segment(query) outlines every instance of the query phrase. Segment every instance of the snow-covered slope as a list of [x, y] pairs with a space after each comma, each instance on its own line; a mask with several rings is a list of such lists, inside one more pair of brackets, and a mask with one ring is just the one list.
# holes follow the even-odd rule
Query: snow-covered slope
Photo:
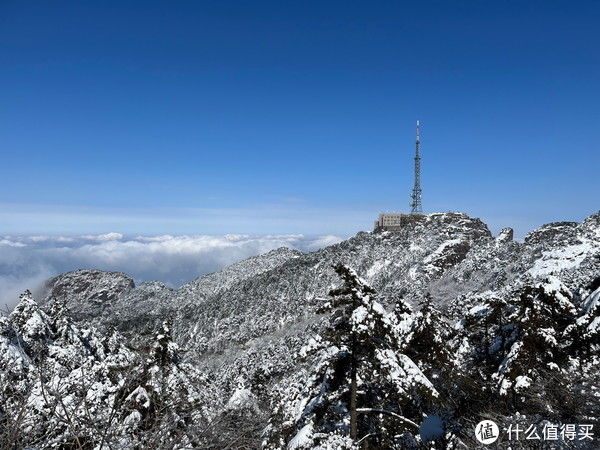
[[[433, 302], [452, 322], [469, 323], [477, 318], [486, 318], [500, 300], [510, 304], [520, 297], [542, 298], [540, 305], [552, 305], [555, 285], [575, 309], [567, 311], [578, 324], [561, 323], [557, 328], [561, 333], [580, 329], [592, 339], [597, 339], [597, 281], [600, 274], [600, 212], [579, 223], [552, 223], [531, 232], [523, 242], [514, 242], [509, 227], [494, 238], [482, 221], [458, 213], [426, 214], [402, 232], [361, 232], [347, 240], [315, 252], [303, 253], [283, 248], [232, 265], [219, 272], [203, 276], [173, 291], [157, 281], [136, 286], [125, 275], [92, 271], [79, 271], [59, 276], [49, 282], [48, 304], [65, 299], [76, 320], [85, 319], [101, 329], [115, 327], [138, 346], [148, 341], [164, 318], [172, 320], [174, 338], [185, 351], [185, 358], [214, 379], [216, 388], [224, 400], [248, 390], [261, 401], [272, 402], [274, 393], [292, 379], [299, 383], [296, 354], [309, 338], [322, 331], [326, 318], [315, 313], [338, 280], [331, 266], [342, 263], [352, 268], [377, 291], [377, 300], [390, 312], [400, 297], [415, 308], [429, 292]], [[491, 370], [503, 384], [507, 374], [520, 373], [506, 362], [506, 374], [496, 367]], [[475, 350], [466, 342], [452, 350], [471, 358]], [[455, 330], [454, 345], [463, 329], [459, 325]]]
[[150, 332], [161, 317], [173, 317], [177, 338], [189, 349], [203, 353], [208, 349], [227, 349], [279, 331], [288, 326], [302, 324], [336, 280], [331, 265], [338, 263], [348, 264], [377, 290], [382, 303], [389, 306], [400, 296], [413, 305], [429, 291], [440, 305], [445, 305], [464, 294], [498, 290], [552, 274], [559, 275], [568, 287], [575, 289], [599, 270], [600, 214], [592, 215], [581, 224], [569, 223], [548, 224], [530, 233], [523, 243], [512, 241], [512, 230], [506, 229], [495, 239], [482, 221], [457, 213], [427, 214], [412, 227], [401, 232], [361, 233], [341, 243], [307, 254], [283, 248], [237, 263], [218, 272], [200, 277], [174, 291], [159, 283], [146, 283], [134, 288], [132, 281], [122, 274], [93, 271], [75, 271], [50, 280], [51, 289], [47, 301], [59, 297], [68, 298], [70, 309], [87, 311], [99, 325], [109, 324], [135, 336]]
[[49, 299], [64, 300], [67, 304], [72, 314], [81, 319], [86, 319], [98, 316], [105, 308], [109, 308], [131, 291], [135, 286], [134, 280], [122, 272], [108, 272], [97, 270], [76, 270], [50, 279], [45, 284], [45, 290]]
[[254, 257], [252, 257], [226, 267], [221, 271], [201, 276], [195, 280], [186, 284], [177, 292], [177, 296], [183, 299], [188, 298], [197, 301], [203, 298], [209, 297], [226, 290], [235, 284], [242, 281], [268, 271], [286, 262], [302, 255], [301, 251], [282, 247]]

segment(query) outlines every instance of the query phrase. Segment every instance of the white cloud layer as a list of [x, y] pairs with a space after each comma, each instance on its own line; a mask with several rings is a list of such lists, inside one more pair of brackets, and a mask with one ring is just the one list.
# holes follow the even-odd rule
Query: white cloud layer
[[48, 278], [67, 271], [85, 268], [126, 272], [138, 282], [156, 280], [162, 281], [171, 286], [176, 287], [203, 274], [212, 272], [237, 261], [284, 246], [304, 251], [312, 251], [340, 241], [339, 237], [331, 235], [319, 236], [307, 236], [300, 234], [255, 236], [242, 234], [218, 236], [207, 235], [181, 236], [164, 235], [156, 236], [125, 236], [119, 232], [95, 235], [65, 236], [28, 235], [24, 236], [0, 236], [0, 305], [12, 307], [19, 293], [26, 289], [34, 291]]

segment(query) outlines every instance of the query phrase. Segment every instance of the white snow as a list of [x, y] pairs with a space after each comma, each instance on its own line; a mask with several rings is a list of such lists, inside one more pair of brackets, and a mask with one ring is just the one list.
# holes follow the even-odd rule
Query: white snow
[[141, 420], [141, 414], [136, 410], [135, 409], [132, 413], [127, 416], [124, 420], [124, 425], [130, 428], [134, 428], [138, 425]]
[[600, 287], [597, 289], [588, 296], [584, 301], [582, 305], [582, 308], [585, 313], [589, 313], [594, 310], [600, 305]]
[[553, 295], [561, 306], [561, 307], [574, 313], [575, 313], [575, 308], [572, 302], [567, 297], [572, 297], [572, 293], [570, 291], [556, 276], [550, 275], [540, 285], [541, 288], [543, 288], [545, 293], [549, 295]]
[[414, 252], [419, 251], [423, 251], [423, 248], [421, 246], [414, 244], [416, 243], [411, 242], [410, 246], [409, 247], [409, 251]]
[[414, 266], [410, 268], [408, 272], [408, 277], [413, 280], [415, 280], [417, 277], [418, 266]]
[[378, 274], [387, 266], [391, 264], [390, 260], [384, 259], [386, 260], [379, 260], [375, 261], [371, 267], [367, 270], [366, 274], [366, 278], [368, 279], [372, 279]]
[[446, 248], [457, 245], [463, 241], [460, 239], [451, 239], [443, 242], [436, 250], [426, 257], [423, 261], [423, 263], [428, 264], [435, 260], [435, 258], [442, 254]]
[[559, 273], [560, 271], [577, 267], [581, 264], [586, 257], [597, 250], [597, 246], [587, 240], [580, 244], [572, 245], [548, 251], [544, 251], [541, 258], [535, 261], [534, 265], [526, 272], [535, 278], [544, 277], [548, 275]]
[[590, 335], [596, 333], [600, 331], [600, 317], [595, 317], [591, 323], [587, 326], [586, 333]]
[[518, 392], [530, 387], [532, 380], [527, 376], [517, 376], [515, 380], [514, 389]]
[[312, 423], [308, 423], [298, 431], [298, 432], [290, 441], [288, 445], [288, 449], [291, 450], [306, 447], [312, 443], [313, 427]]
[[235, 410], [245, 408], [249, 408], [256, 409], [256, 399], [253, 393], [249, 389], [243, 388], [238, 388], [232, 395], [229, 400], [227, 404], [227, 409]]
[[147, 392], [144, 388], [140, 386], [135, 389], [127, 398], [127, 400], [133, 400], [137, 403], [144, 408], [148, 408], [150, 405], [150, 399]]
[[356, 325], [363, 323], [368, 316], [369, 313], [365, 307], [361, 305], [362, 306], [359, 306], [353, 311], [351, 320], [353, 324], [358, 324]]
[[487, 315], [489, 311], [489, 306], [486, 304], [481, 304], [473, 307], [468, 311], [468, 315], [470, 316], [474, 316]]
[[420, 386], [424, 388], [434, 397], [438, 397], [439, 394], [432, 384], [413, 361], [407, 356], [403, 354], [397, 354], [389, 349], [384, 350], [377, 350], [375, 355], [382, 367], [388, 371], [390, 380], [401, 390], [407, 392], [414, 388]]

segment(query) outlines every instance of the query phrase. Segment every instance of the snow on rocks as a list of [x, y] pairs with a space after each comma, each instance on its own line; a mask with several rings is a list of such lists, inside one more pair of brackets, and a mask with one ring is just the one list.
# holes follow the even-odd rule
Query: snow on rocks
[[535, 262], [532, 268], [526, 272], [536, 278], [557, 274], [564, 270], [576, 268], [589, 256], [593, 254], [597, 254], [598, 246], [590, 241], [586, 242], [546, 251], [544, 251], [542, 257]]
[[[332, 266], [341, 263], [354, 267], [377, 292], [362, 296], [358, 305], [348, 317], [351, 328], [362, 337], [386, 335], [395, 348], [376, 348], [367, 358], [378, 367], [358, 377], [360, 386], [371, 389], [369, 377], [394, 385], [404, 394], [416, 386], [423, 391], [413, 397], [442, 403], [450, 396], [463, 393], [445, 386], [443, 372], [426, 360], [443, 361], [444, 370], [459, 370], [456, 383], [467, 373], [473, 383], [489, 383], [481, 392], [501, 393], [499, 402], [508, 402], [514, 393], [523, 398], [533, 394], [551, 371], [554, 378], [578, 376], [574, 367], [586, 367], [581, 383], [584, 387], [598, 367], [592, 362], [600, 337], [599, 286], [586, 287], [598, 275], [600, 248], [600, 214], [589, 217], [583, 224], [569, 223], [549, 224], [529, 234], [524, 242], [514, 242], [506, 229], [494, 239], [484, 223], [461, 214], [448, 213], [427, 215], [403, 232], [363, 233], [315, 252], [303, 253], [283, 248], [242, 262], [213, 274], [205, 275], [177, 290], [156, 282], [135, 286], [122, 275], [81, 271], [56, 279], [47, 301], [65, 300], [76, 323], [56, 328], [48, 307], [39, 309], [26, 299], [13, 317], [0, 320], [0, 383], [35, 392], [31, 399], [40, 414], [47, 409], [40, 394], [41, 385], [32, 386], [31, 370], [40, 354], [52, 363], [53, 378], [49, 383], [57, 390], [62, 378], [75, 390], [78, 371], [83, 367], [90, 386], [87, 399], [101, 417], [129, 382], [126, 372], [137, 356], [126, 345], [149, 346], [155, 357], [144, 355], [136, 387], [146, 391], [151, 402], [159, 395], [172, 396], [204, 412], [211, 416], [218, 410], [238, 414], [253, 395], [257, 403], [270, 404], [283, 400], [275, 409], [282, 414], [281, 428], [291, 427], [286, 444], [297, 435], [307, 448], [349, 448], [347, 412], [335, 410], [330, 433], [323, 434], [322, 424], [307, 417], [326, 405], [346, 405], [342, 391], [331, 388], [336, 367], [346, 365], [349, 343], [332, 344], [321, 332], [339, 319], [335, 306], [322, 300], [338, 281]], [[418, 304], [428, 291], [435, 306], [458, 325], [453, 328], [420, 312]], [[131, 430], [140, 430], [148, 415], [142, 404], [120, 417]], [[172, 319], [166, 333], [153, 334], [167, 316]], [[419, 350], [416, 336], [427, 336], [430, 341]], [[318, 305], [329, 311], [327, 317], [314, 313]], [[186, 413], [176, 410], [173, 416], [185, 423]], [[310, 440], [300, 432], [311, 422]], [[207, 401], [207, 391], [219, 401]], [[36, 430], [36, 421], [28, 421], [31, 430]], [[99, 328], [94, 332], [85, 329], [91, 324]], [[531, 295], [521, 298], [521, 292], [528, 289]], [[271, 448], [286, 448], [278, 443]]]

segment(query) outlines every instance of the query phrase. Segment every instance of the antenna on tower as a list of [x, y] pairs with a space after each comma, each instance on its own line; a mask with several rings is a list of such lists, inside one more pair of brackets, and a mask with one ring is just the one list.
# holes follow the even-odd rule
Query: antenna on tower
[[416, 126], [416, 141], [414, 162], [414, 185], [413, 190], [411, 196], [412, 202], [410, 203], [411, 209], [412, 214], [417, 214], [422, 213], [422, 209], [421, 196], [422, 193], [420, 181], [420, 166], [421, 162], [420, 151], [420, 123], [417, 119]]

